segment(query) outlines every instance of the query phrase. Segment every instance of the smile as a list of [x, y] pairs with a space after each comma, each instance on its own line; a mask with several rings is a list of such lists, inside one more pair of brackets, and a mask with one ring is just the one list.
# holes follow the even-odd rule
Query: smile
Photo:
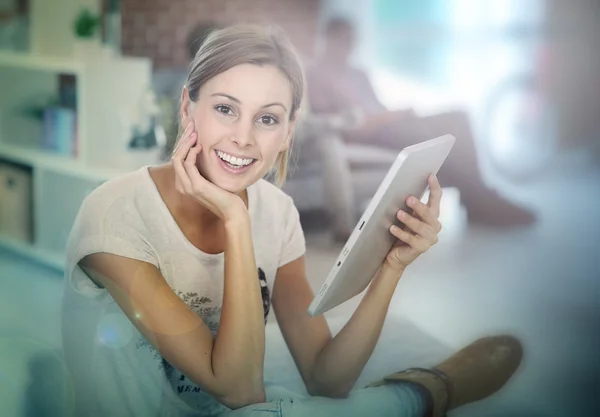
[[248, 167], [257, 160], [252, 158], [247, 158], [237, 157], [226, 153], [222, 151], [216, 150], [215, 152], [219, 158], [225, 165], [234, 170], [242, 170]]

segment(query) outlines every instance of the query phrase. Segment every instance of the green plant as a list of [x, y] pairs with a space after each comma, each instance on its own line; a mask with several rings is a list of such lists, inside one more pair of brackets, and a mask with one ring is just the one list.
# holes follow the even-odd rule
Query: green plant
[[99, 16], [93, 14], [89, 10], [85, 9], [80, 12], [75, 21], [74, 26], [74, 30], [77, 36], [83, 38], [89, 38], [93, 37], [96, 31], [100, 24], [100, 20]]

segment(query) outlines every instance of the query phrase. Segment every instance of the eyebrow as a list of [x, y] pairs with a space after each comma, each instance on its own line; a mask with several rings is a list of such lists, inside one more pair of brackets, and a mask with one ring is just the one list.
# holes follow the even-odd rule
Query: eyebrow
[[[212, 97], [217, 96], [221, 96], [229, 99], [230, 100], [239, 104], [241, 104], [240, 100], [234, 97], [227, 94], [221, 93], [215, 93], [211, 95]], [[287, 113], [287, 109], [282, 103], [278, 102], [274, 102], [262, 106], [261, 108], [266, 108], [274, 106], [281, 106]]]

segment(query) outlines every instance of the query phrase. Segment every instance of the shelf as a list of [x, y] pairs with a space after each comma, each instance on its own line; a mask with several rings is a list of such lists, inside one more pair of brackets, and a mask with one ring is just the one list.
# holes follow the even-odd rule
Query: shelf
[[40, 249], [31, 244], [24, 243], [0, 234], [0, 247], [32, 259], [44, 265], [60, 271], [64, 271], [65, 265], [65, 256], [60, 253], [57, 253], [50, 251]]
[[33, 168], [40, 168], [62, 173], [84, 179], [103, 182], [127, 172], [128, 171], [108, 168], [95, 168], [87, 167], [80, 161], [72, 157], [52, 153], [51, 151], [44, 151], [42, 150], [11, 145], [0, 142], [0, 157], [8, 160], [30, 166]]
[[20, 69], [26, 69], [47, 71], [74, 74], [75, 75], [81, 75], [84, 70], [84, 66], [82, 62], [79, 62], [73, 59], [56, 57], [38, 56], [26, 53], [4, 52], [0, 52], [0, 67], [12, 67]]

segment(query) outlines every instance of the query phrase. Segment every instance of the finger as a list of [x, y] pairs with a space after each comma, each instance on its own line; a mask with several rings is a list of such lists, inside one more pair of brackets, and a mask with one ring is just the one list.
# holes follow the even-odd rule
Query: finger
[[413, 196], [412, 196], [407, 199], [407, 206], [413, 209], [420, 219], [426, 223], [432, 225], [435, 220], [435, 216], [432, 209], [427, 205], [423, 203]]
[[419, 218], [429, 226], [434, 233], [439, 233], [441, 230], [441, 224], [438, 219], [439, 213], [435, 212], [434, 208], [428, 206], [423, 203], [414, 197], [410, 197], [407, 201], [407, 205], [412, 208]]
[[185, 143], [189, 140], [191, 136], [194, 131], [193, 124], [194, 123], [190, 122], [187, 127], [186, 127], [173, 151], [173, 155], [178, 152]]
[[192, 123], [190, 121], [184, 130], [181, 134], [180, 138], [177, 140], [173, 150], [172, 151], [172, 155], [174, 155], [176, 153], [180, 146], [187, 136], [190, 129]]
[[431, 175], [428, 180], [430, 192], [427, 205], [432, 208], [436, 218], [439, 216], [440, 208], [440, 204], [442, 196], [442, 189], [436, 175]]
[[186, 171], [191, 182], [191, 190], [195, 193], [200, 193], [207, 181], [203, 178], [198, 169], [196, 164], [198, 155], [199, 155], [202, 149], [201, 145], [197, 143], [197, 145], [191, 148], [185, 160], [184, 167]]
[[428, 225], [422, 221], [410, 215], [404, 211], [400, 210], [397, 217], [403, 223], [412, 231], [421, 237], [430, 240], [434, 240], [434, 233], [432, 228]]
[[180, 192], [188, 193], [188, 194], [192, 192], [192, 183], [190, 178], [184, 165], [186, 159], [189, 153], [191, 144], [195, 142], [195, 132], [190, 137], [186, 139], [186, 144], [182, 145], [175, 155], [172, 157], [172, 161], [176, 175], [176, 185], [180, 186]]
[[181, 151], [182, 148], [187, 144], [188, 144], [191, 139], [193, 134], [195, 133], [193, 129], [186, 129], [186, 130], [182, 135], [175, 148], [173, 152], [173, 155]]
[[410, 246], [414, 251], [419, 252], [424, 252], [428, 246], [424, 239], [411, 233], [408, 231], [402, 229], [395, 225], [391, 225], [390, 231], [396, 238]]
[[173, 159], [173, 165], [175, 172], [176, 178], [175, 180], [176, 184], [176, 188], [179, 192], [184, 193], [189, 193], [189, 190], [191, 190], [191, 182], [183, 165], [183, 162], [179, 159]]

